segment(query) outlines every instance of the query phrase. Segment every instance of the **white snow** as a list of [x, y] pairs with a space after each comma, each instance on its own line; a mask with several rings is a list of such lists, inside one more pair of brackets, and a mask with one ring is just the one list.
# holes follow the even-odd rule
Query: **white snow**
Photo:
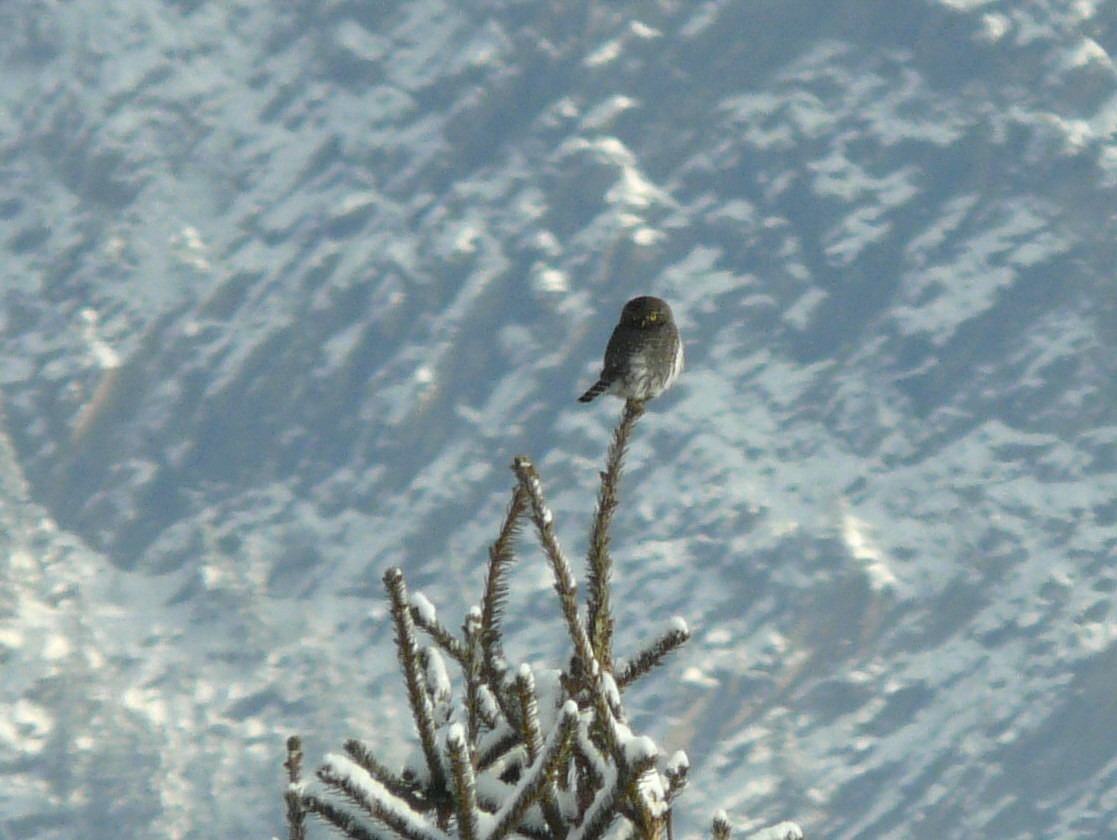
[[84, 308], [80, 314], [84, 325], [83, 334], [89, 346], [90, 355], [98, 367], [105, 370], [110, 370], [119, 367], [122, 363], [119, 353], [108, 344], [99, 334], [99, 316], [96, 310], [89, 308]]
[[683, 617], [679, 616], [673, 616], [668, 621], [668, 629], [671, 633], [678, 634], [688, 635], [690, 631], [687, 623]]
[[[393, 795], [362, 768], [345, 755], [336, 753], [328, 753], [323, 764], [336, 775], [349, 781], [371, 802], [376, 803], [389, 812], [400, 822], [406, 824], [414, 833], [439, 840], [450, 840], [449, 836], [443, 832], [433, 823]], [[361, 813], [353, 809], [351, 813]]]
[[433, 648], [428, 648], [426, 675], [427, 684], [436, 703], [447, 703], [452, 693], [452, 684], [441, 652]]
[[995, 42], [1001, 40], [1008, 32], [1011, 26], [1011, 21], [1009, 17], [1002, 13], [993, 12], [984, 14], [981, 19], [982, 21], [982, 28], [981, 37], [988, 42]]
[[795, 822], [785, 821], [749, 835], [749, 840], [803, 840], [804, 834], [801, 828]]
[[667, 762], [666, 766], [667, 770], [673, 774], [677, 774], [689, 769], [689, 758], [686, 752], [682, 750], [678, 750], [671, 755]]
[[621, 703], [620, 692], [615, 681], [614, 676], [610, 673], [606, 672], [601, 675], [601, 686], [605, 692], [610, 706], [615, 709], [619, 707]]
[[654, 741], [648, 736], [630, 736], [623, 743], [627, 762], [634, 763], [657, 756], [659, 751]]
[[489, 721], [496, 720], [500, 714], [499, 704], [491, 690], [487, 685], [482, 685], [479, 690], [477, 697], [480, 707], [482, 716]]
[[446, 744], [461, 748], [465, 748], [467, 742], [465, 728], [461, 723], [455, 722], [448, 726], [446, 732]]
[[854, 514], [850, 505], [843, 499], [841, 503], [840, 526], [841, 537], [851, 555], [862, 563], [873, 591], [896, 590], [899, 582], [891, 570], [881, 547], [872, 535], [870, 526], [865, 520]]
[[416, 609], [419, 614], [420, 620], [426, 624], [433, 625], [437, 623], [437, 610], [431, 601], [421, 592], [416, 592], [411, 595], [410, 601], [412, 606]]

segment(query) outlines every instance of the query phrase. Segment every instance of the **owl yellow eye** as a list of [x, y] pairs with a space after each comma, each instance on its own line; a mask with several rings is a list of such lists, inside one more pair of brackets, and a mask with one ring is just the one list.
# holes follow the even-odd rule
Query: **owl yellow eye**
[[658, 313], [653, 312], [648, 315], [648, 320], [651, 322], [655, 322], [658, 318]]

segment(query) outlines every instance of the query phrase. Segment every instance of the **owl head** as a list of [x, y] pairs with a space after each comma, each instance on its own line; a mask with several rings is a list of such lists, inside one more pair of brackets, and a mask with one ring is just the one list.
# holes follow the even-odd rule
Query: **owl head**
[[623, 325], [640, 329], [650, 329], [673, 324], [673, 314], [667, 303], [660, 298], [649, 296], [641, 296], [632, 299], [627, 302], [623, 309], [620, 320]]

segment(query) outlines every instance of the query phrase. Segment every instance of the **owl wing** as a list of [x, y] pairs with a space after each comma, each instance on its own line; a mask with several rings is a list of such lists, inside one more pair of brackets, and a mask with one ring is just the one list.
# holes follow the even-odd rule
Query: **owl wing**
[[632, 355], [638, 348], [642, 334], [638, 330], [618, 324], [612, 334], [606, 348], [601, 379], [607, 382], [611, 382], [624, 374]]

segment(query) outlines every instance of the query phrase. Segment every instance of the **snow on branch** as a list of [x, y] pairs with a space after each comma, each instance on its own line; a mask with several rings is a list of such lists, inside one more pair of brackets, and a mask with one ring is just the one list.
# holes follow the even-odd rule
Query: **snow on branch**
[[[614, 433], [601, 480], [587, 558], [585, 605], [578, 602], [578, 580], [559, 543], [554, 515], [546, 502], [542, 482], [531, 460], [517, 456], [511, 466], [516, 479], [508, 509], [488, 554], [488, 565], [480, 603], [469, 610], [457, 634], [439, 620], [435, 606], [420, 593], [409, 595], [402, 569], [389, 568], [384, 575], [396, 650], [424, 765], [396, 773], [386, 766], [360, 740], [348, 739], [343, 753], [329, 753], [310, 784], [301, 779], [302, 743], [296, 736], [288, 740], [286, 801], [289, 840], [305, 840], [308, 815], [353, 840], [451, 840], [503, 840], [509, 836], [547, 840], [601, 840], [607, 836], [671, 840], [671, 805], [687, 784], [688, 761], [684, 752], [665, 760], [652, 739], [631, 732], [622, 702], [621, 692], [652, 671], [690, 638], [683, 619], [674, 618], [660, 635], [616, 671], [614, 664], [610, 527], [619, 505], [619, 484], [628, 443], [644, 405], [630, 400]], [[530, 523], [552, 576], [572, 654], [564, 668], [542, 668], [505, 661], [504, 620], [511, 596], [508, 579], [520, 531]], [[729, 824], [722, 813], [714, 824], [714, 837], [729, 840]], [[421, 645], [419, 632], [431, 643]]]

